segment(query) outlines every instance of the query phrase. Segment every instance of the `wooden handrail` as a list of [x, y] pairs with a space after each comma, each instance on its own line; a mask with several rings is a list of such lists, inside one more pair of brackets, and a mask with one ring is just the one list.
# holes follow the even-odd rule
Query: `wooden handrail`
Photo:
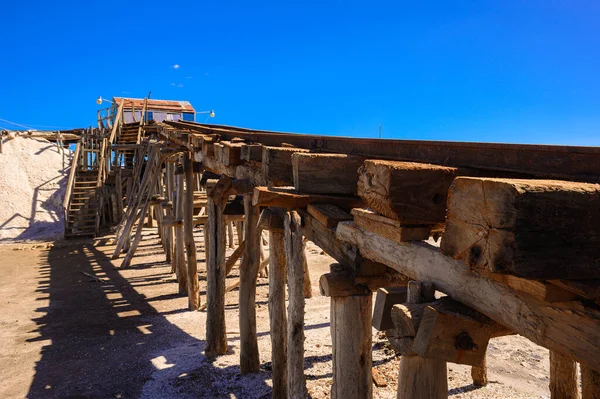
[[137, 144], [139, 144], [141, 140], [141, 135], [144, 123], [145, 115], [147, 110], [147, 106], [148, 100], [149, 99], [145, 98], [140, 120], [140, 122], [138, 130], [137, 140]]
[[68, 210], [70, 203], [71, 195], [75, 178], [77, 168], [79, 163], [79, 159], [81, 143], [79, 142], [76, 147], [75, 153], [72, 160], [69, 178], [66, 189], [63, 204], [64, 210]]

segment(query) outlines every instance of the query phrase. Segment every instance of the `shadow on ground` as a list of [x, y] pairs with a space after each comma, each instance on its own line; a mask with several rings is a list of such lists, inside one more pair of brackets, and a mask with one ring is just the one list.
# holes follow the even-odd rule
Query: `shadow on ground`
[[[50, 340], [51, 344], [43, 347], [41, 357], [35, 368], [35, 375], [28, 393], [29, 398], [159, 398], [176, 397], [215, 398], [246, 397], [270, 397], [271, 388], [264, 381], [271, 378], [270, 373], [265, 371], [249, 376], [239, 376], [239, 367], [218, 368], [203, 357], [204, 341], [197, 339], [171, 323], [149, 303], [170, 298], [147, 298], [135, 290], [134, 286], [115, 269], [106, 253], [90, 241], [61, 248], [53, 247], [47, 253], [47, 261], [39, 265], [40, 278], [37, 292], [49, 295], [49, 307], [36, 309], [44, 315], [35, 320], [39, 337], [34, 340]], [[245, 392], [242, 388], [219, 383], [235, 377], [252, 379], [253, 393]], [[166, 273], [159, 273], [146, 279], [151, 283]], [[140, 265], [146, 267], [161, 269], [158, 265]], [[99, 277], [104, 283], [87, 276]], [[135, 283], [144, 283], [142, 276]]]

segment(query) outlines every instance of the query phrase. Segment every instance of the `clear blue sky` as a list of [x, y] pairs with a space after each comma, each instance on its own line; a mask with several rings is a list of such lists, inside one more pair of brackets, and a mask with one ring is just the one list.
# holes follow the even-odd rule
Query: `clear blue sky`
[[371, 1], [233, 1], [189, 2], [152, 0], [138, 3], [106, 1], [41, 2], [13, 1], [3, 3], [0, 19], [0, 118], [28, 125], [79, 127], [95, 124], [96, 98], [118, 96], [144, 97], [152, 90], [152, 98], [190, 100], [197, 110], [215, 109], [216, 117], [210, 122], [262, 129], [369, 137], [376, 137], [381, 124], [384, 138], [394, 138], [600, 145], [600, 2], [568, 0], [383, 2]]

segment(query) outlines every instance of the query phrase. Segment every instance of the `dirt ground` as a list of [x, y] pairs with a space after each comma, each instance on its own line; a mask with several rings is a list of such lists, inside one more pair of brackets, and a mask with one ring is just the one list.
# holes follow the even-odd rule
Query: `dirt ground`
[[[7, 244], [0, 247], [0, 398], [269, 398], [271, 394], [270, 345], [267, 301], [268, 287], [266, 278], [259, 278], [257, 294], [257, 324], [261, 365], [260, 373], [241, 376], [239, 370], [238, 291], [227, 293], [226, 319], [229, 344], [229, 353], [211, 362], [203, 357], [206, 313], [187, 311], [187, 298], [177, 294], [177, 283], [151, 229], [147, 231], [130, 268], [118, 269], [122, 258], [112, 261], [112, 237], [67, 243]], [[548, 352], [520, 336], [493, 339], [488, 350], [488, 386], [479, 389], [471, 384], [470, 367], [448, 364], [449, 394], [453, 398], [548, 398]], [[307, 246], [314, 298], [306, 300], [305, 374], [310, 395], [314, 398], [328, 398], [331, 382], [331, 341], [329, 327], [329, 300], [318, 294], [318, 278], [328, 271], [332, 260], [310, 241]], [[398, 364], [399, 360], [376, 330], [373, 330], [374, 366], [387, 386], [374, 388], [375, 398], [395, 398]], [[199, 270], [204, 271], [203, 239], [197, 235]], [[204, 301], [205, 274], [200, 272], [201, 293]], [[235, 268], [226, 284], [237, 281], [238, 272]]]

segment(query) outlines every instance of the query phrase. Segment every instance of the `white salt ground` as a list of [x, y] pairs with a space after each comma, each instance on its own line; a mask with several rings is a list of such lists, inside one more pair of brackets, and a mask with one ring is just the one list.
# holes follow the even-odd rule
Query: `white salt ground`
[[22, 137], [18, 136], [14, 139], [2, 138], [3, 151], [0, 155], [0, 241], [54, 240], [62, 237], [63, 231], [63, 214], [62, 205], [68, 177], [68, 168], [72, 154], [70, 150], [65, 150], [63, 167], [63, 155], [54, 144], [44, 139]]

